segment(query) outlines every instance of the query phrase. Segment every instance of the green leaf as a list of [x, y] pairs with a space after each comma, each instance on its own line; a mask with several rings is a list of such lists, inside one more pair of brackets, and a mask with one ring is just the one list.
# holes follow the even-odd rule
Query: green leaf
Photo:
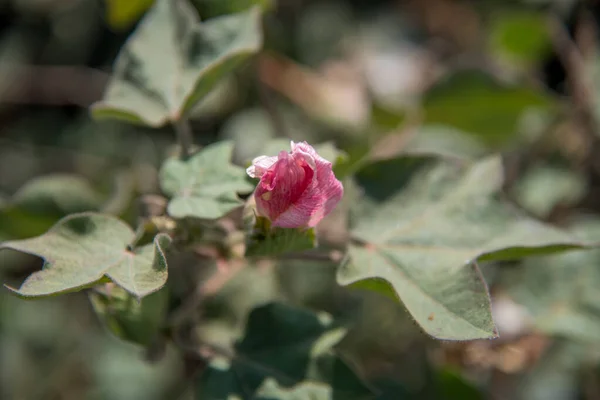
[[490, 310], [490, 301], [486, 286], [475, 263], [479, 260], [515, 259], [529, 255], [548, 253], [583, 247], [582, 243], [574, 236], [526, 217], [498, 198], [503, 179], [501, 160], [497, 157], [488, 158], [473, 164], [459, 163], [433, 157], [414, 156], [376, 162], [362, 169], [357, 176], [358, 184], [365, 193], [364, 200], [356, 207], [357, 219], [351, 235], [358, 241], [349, 248], [351, 260], [338, 270], [338, 282], [343, 285], [352, 285], [377, 291], [401, 300], [421, 327], [434, 337], [451, 340], [464, 340], [497, 336]]
[[177, 158], [171, 158], [165, 161], [160, 172], [160, 182], [162, 190], [171, 198], [168, 207], [168, 213], [175, 218], [193, 217], [205, 219], [214, 219], [222, 216], [242, 204], [236, 194], [238, 192], [250, 192], [254, 187], [247, 179], [244, 169], [234, 165], [230, 161], [234, 143], [225, 140], [208, 146], [184, 162]]
[[235, 353], [230, 361], [218, 357], [211, 364], [208, 370], [199, 380], [197, 388], [197, 397], [203, 399], [222, 399], [234, 394], [249, 399], [262, 387], [264, 391], [265, 379], [272, 378], [282, 387], [288, 388], [299, 384], [306, 379], [331, 385], [334, 395], [341, 396], [335, 398], [358, 399], [368, 395], [370, 391], [366, 388], [354, 373], [336, 354], [333, 347], [339, 343], [346, 334], [346, 330], [332, 325], [329, 316], [316, 314], [277, 303], [271, 303], [253, 310], [249, 317], [244, 338], [235, 347]]
[[164, 288], [149, 295], [140, 300], [119, 287], [106, 287], [112, 284], [108, 284], [103, 289], [90, 292], [89, 297], [95, 311], [111, 333], [123, 340], [146, 346], [155, 339], [159, 329], [164, 320], [167, 311], [168, 291]]
[[549, 34], [547, 15], [543, 12], [527, 11], [521, 10], [495, 15], [491, 21], [490, 40], [491, 51], [512, 61], [520, 63], [530, 64], [540, 61], [542, 57], [546, 56], [551, 47], [551, 40]]
[[136, 297], [141, 298], [160, 289], [167, 281], [167, 266], [164, 252], [171, 239], [167, 236], [162, 234], [155, 236], [154, 243], [131, 250], [127, 248], [134, 240], [135, 234], [131, 228], [119, 219], [105, 215], [93, 213], [81, 213], [68, 216], [60, 220], [46, 233], [40, 236], [28, 239], [4, 242], [0, 244], [0, 249], [11, 249], [41, 257], [45, 260], [43, 269], [30, 275], [18, 290], [9, 288], [20, 296], [31, 297], [48, 296], [82, 289], [109, 279]]
[[[506, 273], [504, 285], [515, 301], [526, 307], [538, 329], [548, 334], [564, 337], [578, 341], [591, 342], [595, 343], [600, 342], [600, 296], [598, 289], [600, 282], [600, 249], [589, 250], [529, 259], [524, 261], [522, 268]], [[598, 241], [600, 237], [600, 219], [587, 217], [572, 228], [582, 236]]]
[[498, 147], [514, 141], [518, 130], [518, 124], [525, 111], [531, 108], [551, 110], [554, 105], [551, 98], [543, 93], [521, 85], [510, 85], [502, 83], [483, 72], [472, 70], [461, 70], [443, 78], [438, 82], [425, 94], [423, 107], [425, 123], [432, 124], [446, 125], [476, 136], [478, 140], [489, 146]]
[[259, 50], [262, 44], [261, 15], [259, 7], [237, 14], [219, 17], [200, 23], [196, 12], [187, 0], [158, 0], [140, 23], [121, 51], [114, 67], [115, 71], [102, 101], [92, 106], [92, 115], [96, 118], [110, 118], [157, 127], [171, 121], [177, 121], [211, 90], [220, 79], [235, 69], [251, 55]]

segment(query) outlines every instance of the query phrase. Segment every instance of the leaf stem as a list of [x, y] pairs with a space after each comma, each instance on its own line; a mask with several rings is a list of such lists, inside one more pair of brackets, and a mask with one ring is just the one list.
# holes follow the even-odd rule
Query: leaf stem
[[191, 126], [188, 119], [183, 117], [178, 120], [173, 122], [174, 127], [176, 131], [178, 140], [181, 150], [180, 154], [180, 158], [184, 161], [188, 159], [191, 153], [191, 149], [193, 144], [193, 136]]

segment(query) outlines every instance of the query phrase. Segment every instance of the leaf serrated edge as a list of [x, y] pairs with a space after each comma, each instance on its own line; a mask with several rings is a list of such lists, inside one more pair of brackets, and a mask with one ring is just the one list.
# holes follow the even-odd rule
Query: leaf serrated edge
[[[10, 249], [18, 252], [35, 256], [44, 260], [43, 270], [46, 264], [54, 262], [51, 258], [42, 257], [38, 254], [24, 250], [15, 248], [9, 244], [16, 242], [22, 242], [43, 237], [57, 229], [68, 220], [84, 217], [99, 217], [113, 220], [126, 227], [132, 233], [132, 239], [135, 239], [135, 233], [131, 227], [119, 218], [112, 215], [104, 214], [96, 212], [82, 212], [68, 215], [62, 218], [53, 225], [48, 231], [41, 235], [34, 237], [20, 240], [0, 242], [0, 251], [4, 249]], [[97, 279], [87, 284], [52, 293], [41, 295], [25, 295], [18, 289], [12, 287], [6, 284], [2, 284], [5, 288], [18, 297], [24, 299], [32, 299], [53, 297], [69, 293], [77, 292], [97, 285], [103, 283], [113, 282], [114, 281], [103, 272]], [[160, 243], [167, 238], [169, 245], [172, 241], [171, 237], [163, 233], [158, 233], [153, 240], [153, 247], [158, 251], [165, 262], [165, 268], [167, 264], [166, 256], [164, 251], [165, 243]], [[135, 293], [123, 287], [123, 289], [137, 298], [140, 299], [161, 289], [164, 284], [156, 289], [145, 293]], [[40, 270], [33, 273], [20, 285], [22, 285]]]

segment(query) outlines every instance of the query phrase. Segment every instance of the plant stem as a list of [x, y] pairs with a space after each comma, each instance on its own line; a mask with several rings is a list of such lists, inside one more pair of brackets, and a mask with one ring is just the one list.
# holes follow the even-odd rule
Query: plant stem
[[188, 118], [183, 117], [173, 123], [173, 124], [176, 131], [179, 144], [181, 148], [180, 158], [184, 161], [188, 159], [190, 155], [193, 142], [193, 136], [191, 127]]
[[595, 137], [595, 133], [598, 128], [594, 116], [594, 109], [596, 101], [595, 94], [591, 89], [593, 85], [586, 70], [587, 63], [585, 58], [576, 42], [571, 37], [568, 31], [557, 14], [551, 12], [548, 22], [551, 42], [566, 72], [566, 76], [573, 102], [575, 106], [574, 113], [575, 118], [582, 122], [582, 125], [587, 129], [590, 136]]

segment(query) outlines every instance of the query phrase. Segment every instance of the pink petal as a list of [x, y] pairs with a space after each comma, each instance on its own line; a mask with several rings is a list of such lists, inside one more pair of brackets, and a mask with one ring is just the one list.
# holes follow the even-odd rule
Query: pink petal
[[310, 227], [314, 227], [326, 216], [334, 209], [341, 200], [344, 192], [342, 183], [336, 178], [332, 170], [331, 163], [326, 163], [329, 165], [320, 164], [317, 170], [319, 185], [318, 189], [325, 200], [324, 204], [320, 207], [318, 211], [312, 215], [308, 225]]
[[257, 210], [259, 214], [267, 217], [272, 221], [274, 226], [277, 218], [299, 200], [307, 188], [314, 180], [315, 171], [302, 155], [293, 155], [283, 151], [278, 155], [278, 161], [267, 171], [263, 173], [261, 180], [255, 192], [255, 198], [257, 206]]
[[305, 143], [292, 144], [293, 152], [311, 156], [316, 165], [316, 173], [314, 178], [310, 185], [304, 191], [301, 197], [296, 201], [284, 212], [279, 217], [273, 221], [273, 226], [277, 226], [285, 228], [302, 227], [314, 227], [327, 215], [332, 211], [342, 198], [343, 194], [343, 187], [341, 183], [335, 176], [332, 170], [332, 164], [316, 154], [313, 148]]

